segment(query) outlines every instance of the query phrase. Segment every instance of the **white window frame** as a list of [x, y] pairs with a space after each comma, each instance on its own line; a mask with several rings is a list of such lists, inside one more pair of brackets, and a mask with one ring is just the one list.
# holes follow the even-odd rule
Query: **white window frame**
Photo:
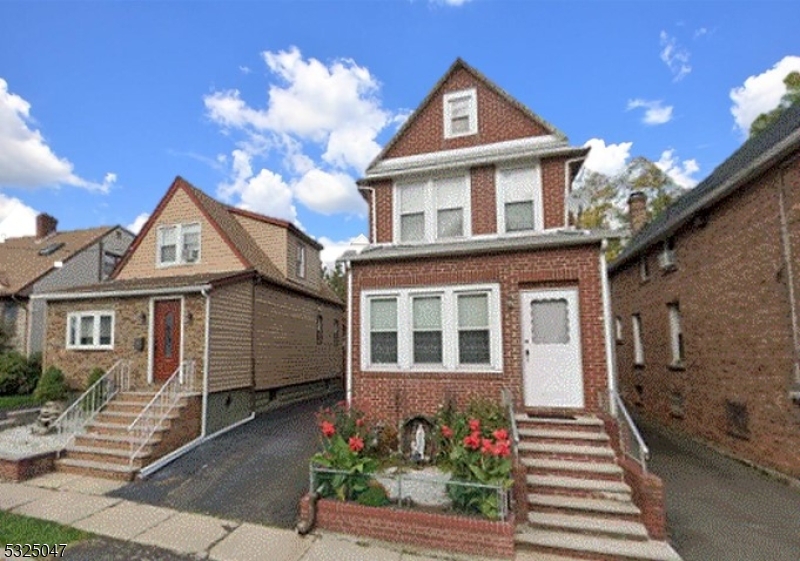
[[632, 323], [632, 334], [634, 346], [634, 365], [639, 366], [644, 366], [644, 351], [642, 327], [641, 314], [636, 313], [631, 315]]
[[[200, 222], [188, 222], [190, 223], [168, 224], [158, 226], [156, 234], [156, 266], [160, 268], [185, 265], [196, 265], [201, 263], [202, 251], [202, 226]], [[164, 231], [175, 228], [176, 234], [176, 255], [174, 261], [161, 261], [161, 250], [163, 243], [163, 239]], [[198, 255], [196, 260], [192, 261], [186, 260], [184, 254], [184, 238], [185, 230], [197, 227], [198, 241]]]
[[640, 281], [644, 282], [650, 280], [650, 272], [649, 267], [648, 256], [645, 254], [640, 257], [639, 264], [639, 269]]
[[306, 253], [305, 246], [301, 244], [297, 244], [297, 249], [295, 265], [295, 272], [298, 278], [302, 279], [306, 279]]
[[615, 334], [616, 342], [619, 344], [623, 343], [624, 340], [623, 335], [623, 329], [622, 320], [620, 316], [615, 316]]
[[678, 302], [671, 302], [667, 304], [669, 320], [670, 342], [673, 366], [683, 366], [685, 350], [683, 343], [683, 335], [680, 308]]
[[[497, 233], [503, 235], [529, 235], [533, 233], [544, 231], [544, 217], [542, 180], [540, 163], [536, 161], [519, 165], [498, 167], [495, 172], [496, 199], [497, 219]], [[505, 187], [503, 183], [503, 173], [516, 170], [522, 170], [527, 169], [532, 170], [535, 174], [535, 182], [533, 191], [533, 216], [534, 228], [531, 230], [506, 231], [505, 200]]]
[[[69, 312], [67, 316], [65, 340], [65, 348], [72, 350], [113, 350], [115, 338], [115, 312], [112, 310], [100, 310], [98, 311], [91, 311]], [[82, 319], [87, 317], [91, 317], [93, 321], [92, 332], [92, 344], [80, 344], [80, 326]], [[109, 344], [100, 344], [100, 326], [102, 317], [111, 317], [111, 339]], [[70, 341], [70, 326], [74, 318], [77, 323], [75, 344]]]
[[[461, 90], [444, 94], [443, 99], [443, 123], [444, 139], [455, 138], [477, 134], [478, 130], [477, 89], [473, 89]], [[469, 98], [469, 107], [468, 120], [469, 126], [467, 132], [454, 132], [452, 129], [452, 112], [453, 102], [463, 98]]]
[[[499, 284], [481, 284], [477, 285], [429, 286], [397, 290], [393, 289], [363, 291], [360, 298], [361, 320], [360, 338], [361, 342], [361, 369], [367, 371], [388, 371], [457, 373], [480, 372], [503, 373], [502, 340], [502, 321], [500, 291]], [[484, 294], [488, 295], [490, 362], [486, 364], [458, 364], [458, 295]], [[441, 298], [442, 342], [442, 364], [413, 364], [413, 332], [412, 297], [437, 296]], [[396, 364], [370, 363], [370, 299], [397, 298], [397, 312], [398, 360]]]
[[[396, 182], [393, 187], [393, 220], [394, 224], [393, 233], [394, 243], [408, 245], [417, 244], [434, 243], [438, 241], [448, 241], [461, 240], [471, 237], [472, 233], [471, 227], [472, 223], [471, 200], [471, 175], [467, 172], [454, 175], [439, 176], [425, 179], [407, 180]], [[452, 179], [458, 179], [463, 181], [464, 196], [463, 201], [463, 231], [461, 236], [445, 237], [438, 237], [438, 206], [435, 187], [437, 182]], [[405, 242], [401, 240], [401, 223], [400, 192], [404, 187], [419, 186], [423, 187], [425, 203], [423, 207], [424, 219], [424, 235], [422, 240]], [[447, 210], [457, 207], [446, 207], [441, 210]]]

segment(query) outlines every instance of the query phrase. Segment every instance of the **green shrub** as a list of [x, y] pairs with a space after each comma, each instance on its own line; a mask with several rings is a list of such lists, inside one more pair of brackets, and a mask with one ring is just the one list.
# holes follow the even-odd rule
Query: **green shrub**
[[20, 388], [27, 378], [28, 362], [26, 358], [19, 352], [12, 350], [0, 354], [0, 395], [14, 395], [19, 393]]
[[41, 377], [34, 393], [34, 397], [40, 401], [57, 401], [64, 400], [67, 396], [67, 386], [63, 372], [55, 366], [50, 366]]
[[86, 385], [86, 389], [90, 388], [93, 385], [103, 376], [105, 375], [105, 370], [99, 367], [96, 367], [91, 370]]
[[27, 360], [27, 366], [24, 379], [21, 382], [18, 391], [19, 395], [27, 395], [32, 393], [35, 389], [41, 376], [42, 368], [41, 353], [32, 353]]

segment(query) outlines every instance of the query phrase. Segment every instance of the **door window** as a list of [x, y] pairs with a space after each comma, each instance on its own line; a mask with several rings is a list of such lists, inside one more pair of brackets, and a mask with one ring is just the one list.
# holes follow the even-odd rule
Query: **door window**
[[533, 343], [546, 345], [559, 344], [566, 344], [570, 343], [569, 331], [568, 308], [566, 299], [531, 301], [531, 333]]

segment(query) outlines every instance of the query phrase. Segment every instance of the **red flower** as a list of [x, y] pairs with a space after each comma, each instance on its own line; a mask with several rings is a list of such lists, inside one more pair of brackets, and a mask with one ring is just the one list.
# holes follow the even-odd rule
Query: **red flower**
[[470, 431], [475, 432], [480, 431], [480, 421], [477, 419], [470, 419], [469, 421], [469, 425]]
[[481, 443], [480, 433], [476, 431], [471, 433], [471, 434], [464, 438], [463, 442], [465, 447], [470, 448], [468, 449], [476, 450], [480, 447]]
[[351, 451], [357, 453], [364, 449], [364, 443], [362, 438], [358, 436], [353, 436], [349, 438], [348, 445]]
[[483, 437], [482, 441], [481, 452], [484, 454], [492, 454], [494, 449], [494, 448], [493, 444], [491, 440]]
[[335, 427], [331, 422], [327, 421], [323, 421], [320, 426], [322, 432], [324, 436], [328, 438], [332, 437], [335, 433]]
[[362, 427], [364, 424], [364, 420], [363, 418], [360, 418], [356, 419], [355, 423], [357, 427]]
[[511, 452], [510, 440], [499, 440], [493, 448], [491, 453], [495, 456], [504, 457], [508, 457]]
[[493, 432], [493, 435], [495, 439], [499, 441], [506, 440], [508, 439], [508, 432], [504, 429], [498, 429]]
[[441, 429], [440, 429], [442, 436], [448, 439], [452, 438], [454, 436], [454, 432], [453, 431], [450, 427], [446, 425], [442, 425]]

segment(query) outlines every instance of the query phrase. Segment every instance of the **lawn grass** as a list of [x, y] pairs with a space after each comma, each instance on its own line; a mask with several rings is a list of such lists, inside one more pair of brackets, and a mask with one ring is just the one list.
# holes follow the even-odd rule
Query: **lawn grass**
[[0, 511], [0, 547], [10, 544], [47, 544], [51, 547], [55, 544], [64, 544], [87, 539], [92, 534], [77, 529], [61, 525], [56, 523]]
[[0, 396], [0, 410], [11, 410], [21, 408], [38, 406], [39, 402], [31, 395], [13, 395], [9, 396]]

